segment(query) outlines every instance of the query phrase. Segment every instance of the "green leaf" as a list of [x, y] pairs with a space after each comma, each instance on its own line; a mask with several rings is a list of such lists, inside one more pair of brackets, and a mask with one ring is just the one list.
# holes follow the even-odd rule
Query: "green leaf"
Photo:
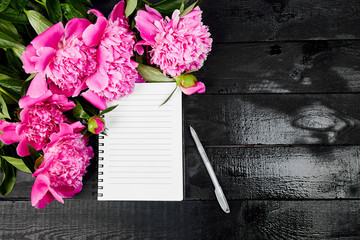
[[24, 9], [26, 5], [26, 2], [28, 1], [24, 0], [11, 0], [11, 1], [10, 5], [14, 8], [19, 12], [22, 12]]
[[6, 56], [8, 63], [10, 67], [11, 68], [12, 68], [17, 71], [21, 69], [22, 69], [22, 62], [20, 60], [11, 49], [7, 49], [6, 52]]
[[112, 106], [108, 108], [107, 108], [99, 113], [99, 116], [103, 115], [110, 112], [114, 110], [118, 105], [113, 105], [115, 106]]
[[19, 37], [18, 32], [14, 25], [10, 22], [2, 19], [0, 19], [0, 32], [2, 32], [9, 36], [10, 37], [17, 41], [19, 41]]
[[9, 194], [12, 190], [15, 184], [16, 178], [15, 168], [10, 164], [6, 161], [2, 160], [1, 163], [1, 167], [4, 173], [2, 182], [0, 186], [0, 192], [2, 196], [5, 196]]
[[183, 0], [181, 5], [180, 8], [180, 12], [183, 12], [184, 10], [185, 5], [184, 0]]
[[68, 21], [74, 18], [84, 18], [86, 17], [72, 6], [73, 5], [67, 4], [61, 4], [61, 7], [65, 17]]
[[176, 90], [178, 86], [177, 84], [175, 87], [175, 88], [167, 98], [160, 106], [161, 106], [167, 103], [170, 99]]
[[67, 0], [66, 2], [73, 6], [75, 9], [85, 16], [87, 15], [87, 9], [85, 5], [78, 0]]
[[33, 10], [34, 10], [40, 13], [45, 16], [47, 13], [47, 11], [45, 7], [45, 4], [41, 2], [39, 2], [35, 0], [30, 0], [32, 1], [27, 1], [26, 5], [26, 9]]
[[79, 0], [85, 4], [92, 6], [91, 0]]
[[76, 106], [72, 111], [75, 118], [78, 119], [87, 119], [91, 117], [85, 112], [83, 108], [79, 102], [80, 101], [75, 100]]
[[29, 148], [30, 155], [23, 157], [22, 158], [22, 159], [24, 163], [27, 167], [32, 173], [35, 171], [34, 167], [36, 160], [42, 155], [37, 151], [33, 148], [33, 147], [28, 144], [28, 148]]
[[127, 19], [132, 13], [133, 13], [137, 6], [137, 0], [127, 0], [126, 3], [125, 14]]
[[0, 12], [0, 19], [8, 20], [9, 21], [13, 23], [26, 24], [28, 24], [29, 23], [27, 18], [25, 14], [21, 12], [21, 13], [18, 12], [14, 9], [9, 7], [4, 10], [5, 11]]
[[11, 0], [0, 0], [0, 12], [4, 11], [8, 6], [10, 4]]
[[139, 64], [137, 68], [137, 69], [139, 73], [146, 81], [151, 82], [171, 82], [176, 81], [172, 78], [170, 78], [166, 76], [158, 69], [157, 68], [142, 64]]
[[35, 150], [32, 146], [28, 144], [28, 148], [30, 153], [30, 155], [23, 157], [22, 158], [22, 159], [24, 163], [29, 169], [32, 173], [36, 170], [34, 168], [36, 160], [42, 156], [39, 152]]
[[5, 34], [6, 33], [0, 32], [0, 48], [14, 48], [25, 49], [25, 46], [24, 46], [20, 43], [14, 39]]
[[23, 97], [25, 96], [30, 85], [31, 81], [25, 81], [25, 83], [23, 85], [21, 89], [21, 93], [20, 96]]
[[[176, 9], [180, 9], [182, 4], [183, 0], [165, 0], [153, 5], [153, 9], [154, 8], [159, 11], [162, 15], [166, 15], [167, 16], [172, 14]], [[185, 0], [184, 3], [185, 4], [189, 1], [187, 0]]]
[[196, 5], [197, 6], [199, 4], [200, 0], [198, 0], [192, 4], [183, 11], [180, 12], [182, 13], [178, 16], [182, 17], [184, 16], [194, 9]]
[[16, 158], [8, 156], [0, 156], [4, 159], [9, 163], [15, 167], [16, 168], [24, 172], [32, 173], [31, 172], [31, 171], [25, 164], [21, 158]]
[[20, 77], [18, 73], [7, 67], [0, 65], [0, 74], [7, 75], [11, 78], [16, 78], [18, 79]]
[[22, 58], [22, 56], [23, 52], [27, 49], [24, 47], [22, 48], [12, 48], [12, 50], [14, 54], [17, 58], [21, 60]]
[[25, 82], [22, 80], [11, 78], [10, 77], [6, 79], [1, 79], [2, 75], [1, 73], [0, 75], [0, 87], [16, 98], [20, 99], [21, 95], [21, 89]]
[[0, 118], [5, 119], [5, 118], [10, 119], [11, 119], [8, 111], [7, 105], [3, 97], [0, 96], [0, 103], [1, 105], [2, 113], [0, 113]]
[[41, 165], [44, 160], [44, 156], [41, 156], [35, 161], [34, 166], [34, 170], [35, 170]]
[[62, 13], [61, 9], [60, 0], [46, 0], [46, 9], [47, 9], [50, 20], [54, 23], [57, 23], [62, 21]]
[[25, 11], [25, 12], [32, 27], [33, 27], [37, 34], [40, 34], [53, 25], [53, 23], [51, 22], [38, 12], [33, 10], [27, 10], [29, 11]]
[[24, 81], [27, 82], [31, 80], [35, 77], [37, 73], [33, 73], [29, 75], [29, 77]]

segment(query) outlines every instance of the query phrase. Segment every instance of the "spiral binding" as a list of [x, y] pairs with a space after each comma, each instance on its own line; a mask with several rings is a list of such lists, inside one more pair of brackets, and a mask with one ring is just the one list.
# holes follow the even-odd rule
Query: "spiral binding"
[[104, 162], [104, 150], [103, 148], [105, 143], [103, 142], [104, 140], [104, 136], [99, 136], [98, 151], [99, 155], [98, 160], [99, 158], [98, 167], [98, 199], [102, 198], [103, 196], [103, 188], [104, 188], [103, 184], [104, 180], [103, 177], [103, 173], [100, 169], [104, 167], [103, 160]]

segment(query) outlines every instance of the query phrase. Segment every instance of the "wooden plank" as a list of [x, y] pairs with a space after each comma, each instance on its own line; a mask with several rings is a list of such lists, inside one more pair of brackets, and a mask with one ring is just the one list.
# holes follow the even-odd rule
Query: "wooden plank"
[[209, 25], [215, 41], [220, 42], [264, 41], [279, 40], [328, 39], [358, 39], [360, 36], [360, 28], [357, 23], [360, 19], [360, 2], [356, 0], [340, 0], [330, 1], [314, 0], [280, 1], [263, 1], [255, 0], [235, 1], [227, 0], [217, 4], [205, 3], [201, 5], [204, 12], [204, 21]]
[[359, 127], [360, 112], [358, 105], [360, 94], [268, 94], [246, 95], [201, 95], [184, 96], [184, 123], [185, 129], [184, 133], [185, 143], [194, 146], [187, 126], [192, 125], [205, 145], [244, 145], [263, 144], [267, 145], [280, 144], [358, 144], [360, 140]]
[[[301, 147], [207, 147], [206, 151], [228, 199], [333, 199], [337, 198], [360, 199], [360, 179], [358, 175], [360, 163], [360, 151], [359, 146], [304, 146]], [[212, 183], [195, 147], [186, 147], [185, 152], [185, 200], [215, 200]], [[15, 189], [5, 200], [26, 200], [30, 199], [31, 188], [34, 181], [29, 174], [19, 173]], [[77, 199], [96, 199], [97, 189], [97, 177], [96, 166], [94, 163], [89, 169], [84, 181], [83, 191], [73, 197]]]
[[[359, 175], [360, 157], [360, 150], [358, 146], [341, 146], [334, 147], [328, 146], [320, 147], [258, 147], [254, 148], [248, 147], [241, 148], [231, 147], [210, 147], [206, 150], [215, 172], [228, 199], [313, 199], [360, 198], [360, 180]], [[215, 198], [213, 186], [196, 148], [188, 147], [186, 151], [186, 175], [185, 180], [186, 192], [186, 199], [199, 199], [206, 200]]]
[[298, 42], [252, 43], [214, 44], [212, 51], [200, 72], [195, 73], [199, 80], [204, 82], [207, 88], [205, 93], [217, 94], [260, 93], [337, 93], [360, 92], [360, 85], [358, 80], [360, 79], [360, 41], [307, 41], [305, 42]]
[[[271, 1], [249, 0], [236, 1], [230, 0], [224, 0], [220, 2], [214, 0], [210, 1], [208, 0], [200, 5], [204, 12], [203, 17], [204, 23], [210, 27], [210, 31], [215, 42], [238, 42], [284, 40], [347, 39], [360, 39], [360, 33], [360, 2], [357, 0], [339, 0], [325, 1], [321, 0]], [[94, 6], [106, 15], [110, 12], [118, 0], [93, 0]], [[158, 1], [153, 0], [149, 2], [154, 3]]]
[[67, 200], [65, 204], [55, 203], [42, 210], [33, 209], [28, 201], [1, 202], [0, 207], [0, 239], [7, 239], [99, 239], [208, 239], [246, 239], [250, 240], [295, 239], [325, 239], [329, 240], [342, 239], [347, 240], [360, 238], [360, 201], [230, 201], [231, 214], [226, 214], [222, 212], [216, 201], [153, 202], [98, 202], [94, 200]]

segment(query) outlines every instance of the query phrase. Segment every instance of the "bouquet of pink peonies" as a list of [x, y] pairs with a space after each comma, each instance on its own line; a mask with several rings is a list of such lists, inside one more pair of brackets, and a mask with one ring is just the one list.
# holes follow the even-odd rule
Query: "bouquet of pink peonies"
[[190, 4], [183, 0], [165, 0], [156, 4], [134, 0], [120, 1], [106, 19], [102, 13], [95, 9], [88, 10], [91, 1], [86, 0], [62, 2], [58, 0], [10, 1], [0, 3], [0, 44], [2, 57], [0, 61], [0, 139], [2, 143], [0, 155], [0, 166], [4, 173], [3, 181], [0, 186], [0, 194], [4, 196], [10, 193], [14, 186], [16, 169], [30, 173], [36, 178], [31, 193], [31, 203], [37, 208], [43, 208], [55, 199], [63, 204], [63, 198], [70, 198], [82, 190], [82, 179], [94, 154], [92, 147], [88, 145], [88, 139], [93, 134], [105, 134], [105, 122], [100, 116], [114, 109], [114, 107], [107, 108], [107, 103], [130, 94], [137, 82], [155, 82], [174, 81], [186, 95], [205, 92], [205, 86], [191, 73], [201, 68], [211, 49], [212, 40], [207, 26], [203, 25], [198, 1]]

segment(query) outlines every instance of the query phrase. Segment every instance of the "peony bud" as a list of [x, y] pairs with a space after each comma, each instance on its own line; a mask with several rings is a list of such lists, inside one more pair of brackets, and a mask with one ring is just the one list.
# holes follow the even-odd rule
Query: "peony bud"
[[194, 93], [204, 93], [205, 91], [205, 86], [202, 82], [198, 82], [195, 76], [191, 74], [183, 74], [181, 75], [175, 78], [175, 79], [177, 83], [180, 87], [183, 93], [187, 95], [191, 95]]
[[105, 126], [105, 121], [101, 118], [98, 116], [94, 116], [90, 118], [88, 122], [88, 129], [91, 133], [98, 134], [102, 132], [104, 130]]

